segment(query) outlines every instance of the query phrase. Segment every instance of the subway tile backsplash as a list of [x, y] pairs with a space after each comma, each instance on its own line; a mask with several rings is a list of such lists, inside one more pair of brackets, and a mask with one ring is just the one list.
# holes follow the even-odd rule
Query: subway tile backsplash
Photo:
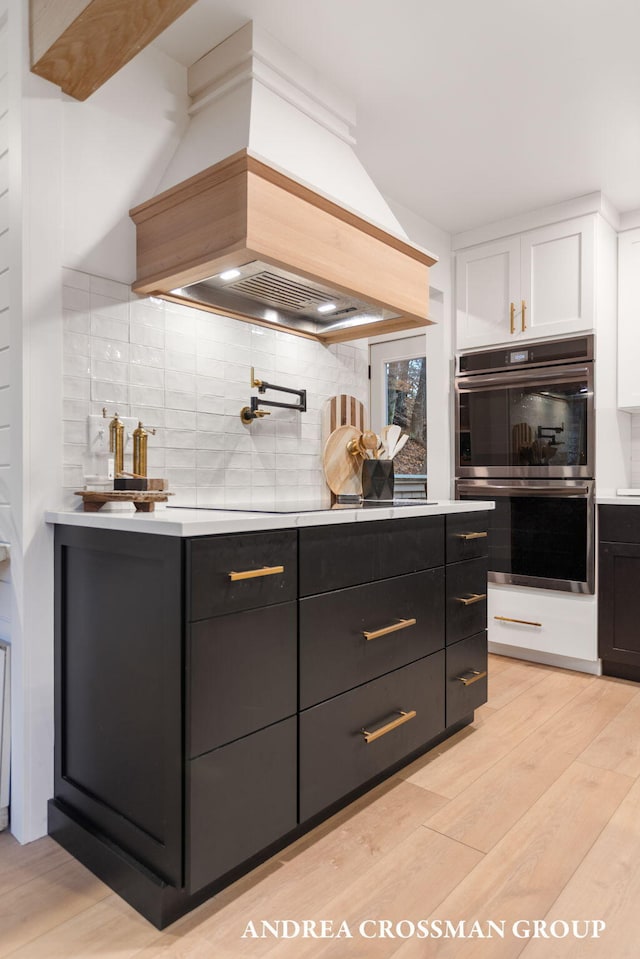
[[[95, 461], [87, 445], [87, 416], [103, 411], [137, 418], [157, 432], [149, 438], [148, 459], [150, 474], [167, 478], [173, 505], [213, 504], [219, 506], [272, 503], [276, 499], [312, 499], [326, 489], [321, 464], [321, 409], [332, 394], [347, 392], [368, 403], [367, 341], [325, 347], [314, 341], [153, 299], [136, 297], [125, 284], [73, 270], [65, 270], [63, 294], [64, 320], [64, 477], [66, 506], [78, 506], [74, 491], [83, 488], [85, 475], [95, 473]], [[279, 410], [245, 428], [238, 415], [255, 390], [250, 387], [250, 366], [260, 378], [307, 391], [307, 413]], [[125, 469], [131, 469], [130, 455], [125, 456]], [[285, 394], [274, 394], [272, 398], [287, 401]]]

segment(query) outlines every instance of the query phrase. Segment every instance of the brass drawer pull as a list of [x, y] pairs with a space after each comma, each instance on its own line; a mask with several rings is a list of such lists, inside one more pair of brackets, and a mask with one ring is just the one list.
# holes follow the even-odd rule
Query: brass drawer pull
[[409, 619], [402, 619], [392, 625], [373, 631], [363, 631], [362, 634], [366, 640], [372, 640], [391, 633], [407, 628], [416, 624], [418, 622], [414, 617]]
[[230, 581], [237, 581], [272, 575], [279, 574], [284, 572], [284, 566], [276, 566], [272, 567], [265, 567], [257, 569], [237, 572], [229, 572], [228, 574]]
[[471, 670], [469, 673], [456, 677], [456, 680], [460, 681], [466, 686], [473, 684], [486, 677], [487, 677], [487, 670], [483, 671]]
[[457, 537], [462, 539], [466, 541], [475, 539], [486, 538], [488, 535], [487, 530], [482, 532], [462, 533], [456, 534]]
[[468, 597], [455, 597], [456, 600], [465, 606], [471, 605], [486, 599], [486, 593], [484, 594], [472, 594]]
[[533, 621], [527, 621], [519, 619], [502, 616], [494, 616], [494, 619], [500, 621], [505, 622], [525, 625], [535, 627], [542, 627], [542, 623]]
[[521, 331], [525, 333], [526, 327], [526, 301], [522, 299], [521, 304]]
[[515, 333], [515, 303], [511, 302], [510, 305], [510, 333], [513, 334]]
[[410, 711], [399, 711], [399, 716], [387, 724], [372, 732], [367, 731], [363, 728], [361, 731], [364, 737], [366, 743], [370, 743], [383, 736], [417, 716], [415, 709]]

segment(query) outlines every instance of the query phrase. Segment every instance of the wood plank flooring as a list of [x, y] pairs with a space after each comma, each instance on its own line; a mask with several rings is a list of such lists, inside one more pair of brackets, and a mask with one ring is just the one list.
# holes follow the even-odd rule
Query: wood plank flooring
[[[0, 959], [327, 959], [513, 959], [591, 959], [635, 959], [639, 953], [636, 930], [640, 890], [640, 685], [490, 656], [489, 703], [476, 712], [476, 722], [163, 932], [155, 929], [47, 837], [21, 848], [7, 832], [0, 835]], [[258, 931], [262, 921], [328, 920], [335, 933], [344, 921], [353, 938], [243, 937], [250, 919]], [[468, 937], [418, 938], [411, 934], [411, 922], [445, 920]], [[601, 920], [607, 925], [597, 938], [577, 938], [594, 930], [584, 920]], [[371, 940], [358, 933], [361, 922], [366, 933], [377, 933]]]

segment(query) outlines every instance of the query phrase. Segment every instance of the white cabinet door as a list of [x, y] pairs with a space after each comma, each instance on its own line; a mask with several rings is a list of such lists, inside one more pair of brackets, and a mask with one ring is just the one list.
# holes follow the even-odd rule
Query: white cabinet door
[[515, 311], [520, 289], [520, 237], [508, 237], [502, 240], [484, 244], [460, 252], [456, 258], [456, 346], [458, 350], [476, 348], [510, 341], [513, 337], [515, 314], [512, 321], [511, 313]]
[[595, 327], [595, 216], [584, 216], [463, 250], [456, 255], [456, 349], [465, 350], [589, 331]]
[[636, 229], [620, 234], [618, 239], [619, 247], [618, 352], [618, 406], [623, 409], [640, 408], [640, 229]]
[[521, 236], [521, 262], [522, 294], [517, 325], [520, 337], [536, 338], [571, 334], [593, 329], [595, 312], [595, 219], [591, 215], [537, 229]]

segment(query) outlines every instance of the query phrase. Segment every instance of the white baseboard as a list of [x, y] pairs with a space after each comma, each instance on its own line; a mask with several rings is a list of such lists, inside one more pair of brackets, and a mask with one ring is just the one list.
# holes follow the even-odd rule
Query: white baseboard
[[599, 659], [595, 661], [571, 658], [560, 655], [493, 642], [488, 642], [488, 648], [489, 652], [509, 657], [586, 673], [598, 676], [602, 675], [602, 665]]

